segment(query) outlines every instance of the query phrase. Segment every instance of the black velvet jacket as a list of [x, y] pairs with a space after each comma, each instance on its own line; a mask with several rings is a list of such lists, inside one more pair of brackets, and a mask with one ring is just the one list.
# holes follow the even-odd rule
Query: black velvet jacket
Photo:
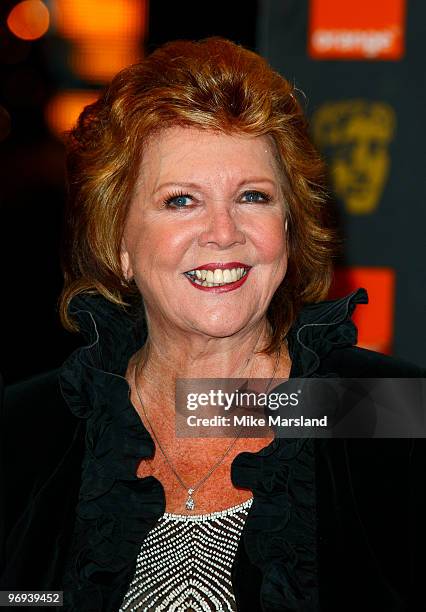
[[[71, 354], [62, 367], [7, 388], [1, 415], [1, 549], [0, 590], [63, 590], [66, 612], [117, 612], [133, 576], [140, 544], [165, 510], [163, 485], [153, 477], [138, 479], [134, 473], [141, 458], [151, 456], [155, 444], [129, 400], [129, 387], [124, 376], [130, 356], [143, 344], [147, 333], [140, 320], [126, 315], [102, 297], [88, 294], [75, 297], [71, 305], [88, 343]], [[426, 610], [426, 596], [423, 585], [425, 570], [426, 462], [425, 441], [412, 439], [341, 440], [277, 439], [257, 453], [242, 452], [233, 461], [231, 475], [234, 485], [252, 490], [254, 498], [234, 561], [232, 577], [238, 610], [246, 612], [338, 612], [394, 612]], [[413, 365], [356, 347], [356, 329], [350, 318], [357, 303], [367, 303], [365, 290], [359, 290], [343, 299], [306, 306], [287, 337], [292, 364], [291, 377], [425, 377], [425, 371]]]

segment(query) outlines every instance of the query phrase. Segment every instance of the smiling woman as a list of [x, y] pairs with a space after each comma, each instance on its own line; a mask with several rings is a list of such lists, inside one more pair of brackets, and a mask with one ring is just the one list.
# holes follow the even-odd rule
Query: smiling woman
[[[286, 274], [286, 282], [280, 284], [269, 305], [267, 314], [271, 333], [265, 352], [270, 354], [277, 350], [303, 304], [326, 297], [331, 277], [331, 257], [338, 240], [330, 225], [330, 208], [324, 205], [324, 165], [307, 134], [307, 124], [292, 85], [273, 71], [262, 58], [228, 41], [214, 38], [197, 43], [181, 41], [165, 45], [143, 61], [122, 71], [99, 100], [86, 108], [70, 135], [68, 165], [70, 181], [69, 244], [64, 253], [65, 286], [61, 299], [61, 317], [66, 328], [76, 328], [67, 311], [72, 297], [84, 290], [95, 290], [115, 303], [123, 305], [141, 297], [135, 278], [123, 278], [121, 259], [123, 229], [129, 208], [133, 212], [138, 198], [152, 198], [151, 218], [160, 224], [167, 218], [159, 214], [162, 207], [175, 209], [191, 206], [196, 217], [201, 217], [199, 209], [211, 211], [213, 202], [223, 197], [250, 201], [265, 192], [265, 202], [271, 198], [275, 215], [285, 213], [288, 229], [288, 247], [292, 254]], [[230, 209], [229, 215], [217, 215], [223, 226], [238, 213]], [[230, 160], [237, 165], [239, 154], [243, 154], [239, 168], [226, 170]], [[149, 186], [144, 183], [153, 165], [156, 173], [148, 178]], [[250, 217], [265, 213], [256, 206]], [[141, 214], [150, 214], [146, 202]], [[265, 221], [274, 217], [269, 208]]]
[[[323, 165], [308, 136], [307, 125], [293, 87], [260, 57], [226, 40], [214, 38], [196, 42], [171, 42], [118, 74], [97, 102], [85, 108], [68, 139], [69, 198], [63, 266], [65, 280], [59, 307], [63, 326], [84, 335], [88, 343], [75, 351], [60, 368], [7, 389], [5, 412], [16, 428], [3, 442], [11, 477], [0, 477], [4, 499], [12, 499], [14, 511], [5, 511], [0, 554], [10, 559], [0, 578], [0, 589], [63, 589], [65, 611], [79, 612], [236, 610], [249, 612], [386, 610], [407, 611], [415, 600], [413, 584], [422, 550], [413, 534], [419, 527], [424, 489], [413, 486], [411, 475], [420, 472], [422, 447], [410, 440], [391, 446], [350, 444], [345, 440], [282, 439], [272, 429], [252, 437], [177, 437], [175, 424], [179, 415], [177, 383], [205, 379], [268, 379], [268, 391], [274, 380], [307, 377], [419, 377], [425, 374], [418, 367], [356, 347], [356, 329], [350, 318], [356, 305], [368, 301], [364, 289], [339, 300], [322, 302], [329, 288], [336, 238], [323, 185]], [[15, 444], [21, 430], [30, 432], [22, 446]], [[392, 551], [383, 546], [392, 524]], [[25, 472], [20, 469], [20, 448], [25, 448]]]

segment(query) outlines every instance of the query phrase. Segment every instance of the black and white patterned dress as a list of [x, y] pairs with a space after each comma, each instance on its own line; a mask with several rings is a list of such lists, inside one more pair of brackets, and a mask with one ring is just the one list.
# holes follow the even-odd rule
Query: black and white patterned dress
[[214, 612], [218, 611], [229, 612], [236, 610], [231, 580], [231, 569], [245, 521], [252, 502], [251, 498], [246, 501], [223, 511], [197, 515], [183, 515], [167, 513], [163, 515], [144, 541], [137, 559], [135, 575], [120, 608], [120, 612]]

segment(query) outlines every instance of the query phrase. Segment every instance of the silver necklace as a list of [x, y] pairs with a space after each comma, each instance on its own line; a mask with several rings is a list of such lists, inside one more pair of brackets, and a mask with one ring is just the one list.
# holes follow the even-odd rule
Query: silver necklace
[[[157, 436], [143, 404], [136, 380], [137, 370], [140, 366], [142, 360], [141, 358], [135, 366], [133, 372], [134, 384], [143, 413], [152, 432], [155, 440], [159, 447], [167, 463], [175, 476], [177, 480], [186, 491], [188, 496], [185, 502], [185, 508], [189, 511], [193, 511], [195, 508], [194, 494], [207, 480], [219, 466], [230, 452], [236, 443], [242, 430], [241, 426], [237, 435], [219, 459], [202, 479], [197, 482], [193, 487], [189, 487], [182, 479], [174, 467], [168, 455]], [[266, 392], [268, 391], [276, 372], [281, 354], [281, 345], [277, 353], [277, 355], [274, 368], [270, 382], [267, 387]], [[249, 363], [250, 357], [249, 357], [244, 367], [244, 371]], [[255, 348], [257, 347], [257, 342]]]

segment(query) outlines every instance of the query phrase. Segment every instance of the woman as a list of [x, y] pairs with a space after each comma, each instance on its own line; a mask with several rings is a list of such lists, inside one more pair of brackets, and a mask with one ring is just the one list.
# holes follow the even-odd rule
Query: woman
[[[173, 42], [118, 74], [100, 99], [84, 110], [68, 141], [70, 199], [60, 314], [65, 327], [83, 332], [88, 344], [74, 352], [60, 369], [10, 388], [5, 407], [25, 443], [18, 449], [6, 448], [18, 492], [5, 516], [3, 589], [64, 589], [65, 610], [84, 612], [128, 610], [356, 610], [406, 610], [416, 600], [415, 577], [419, 575], [420, 548], [408, 540], [408, 529], [419, 531], [422, 488], [414, 489], [421, 448], [411, 440], [390, 444], [350, 444], [340, 440], [316, 445], [311, 439], [250, 438], [177, 438], [175, 432], [175, 384], [177, 379], [393, 376], [421, 377], [420, 368], [355, 347], [356, 330], [350, 318], [356, 304], [367, 302], [364, 289], [335, 302], [321, 302], [328, 292], [335, 239], [322, 186], [323, 166], [307, 135], [306, 123], [292, 86], [258, 56], [226, 40], [215, 38], [197, 42]], [[394, 530], [392, 548], [383, 538], [383, 525], [407, 520], [407, 528]], [[395, 501], [392, 487], [397, 483], [408, 502]], [[403, 483], [401, 473], [411, 460], [410, 483]], [[366, 514], [361, 505], [368, 500], [375, 503]], [[8, 440], [20, 439], [9, 424]], [[376, 465], [385, 457], [388, 462], [383, 473]], [[5, 498], [12, 495], [6, 482]]]

